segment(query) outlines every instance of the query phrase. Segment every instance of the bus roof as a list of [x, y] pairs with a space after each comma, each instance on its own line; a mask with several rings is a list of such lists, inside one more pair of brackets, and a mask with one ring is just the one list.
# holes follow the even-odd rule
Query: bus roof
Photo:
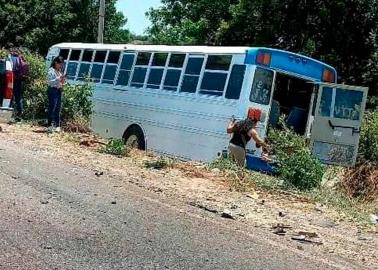
[[323, 79], [323, 72], [327, 70], [333, 73], [335, 81], [337, 78], [337, 74], [336, 69], [329, 65], [322, 62], [309, 57], [287, 51], [269, 48], [250, 48], [247, 53], [246, 59], [245, 60], [246, 64], [251, 64], [260, 65], [257, 62], [257, 56], [260, 54], [270, 54], [270, 59], [269, 64], [266, 65], [268, 68], [286, 73], [303, 77], [314, 81], [321, 82]]
[[257, 62], [257, 57], [259, 53], [268, 53], [271, 57], [271, 63], [266, 67], [279, 71], [303, 77], [315, 81], [322, 81], [323, 77], [323, 73], [325, 69], [332, 71], [336, 80], [337, 76], [336, 70], [333, 67], [322, 62], [306, 56], [282, 50], [262, 47], [239, 47], [205, 46], [178, 46], [156, 45], [145, 45], [123, 44], [110, 44], [88, 43], [61, 43], [53, 46], [52, 48], [88, 49], [101, 50], [117, 50], [122, 51], [124, 50], [170, 52], [187, 53], [193, 53], [198, 54], [202, 53], [209, 54], [246, 54], [245, 63], [247, 64], [260, 65]]
[[198, 53], [233, 54], [245, 54], [251, 47], [231, 47], [209, 46], [178, 46], [156, 45], [145, 45], [123, 44], [109, 44], [87, 43], [62, 43], [52, 46], [55, 47], [63, 48], [82, 49], [87, 49], [120, 50], [126, 50], [149, 51], [176, 52], [191, 53]]

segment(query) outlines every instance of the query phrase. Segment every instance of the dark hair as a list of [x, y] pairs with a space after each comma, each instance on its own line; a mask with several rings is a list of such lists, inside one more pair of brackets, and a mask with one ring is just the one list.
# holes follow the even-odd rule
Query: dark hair
[[50, 67], [54, 68], [56, 64], [63, 64], [64, 62], [64, 60], [62, 56], [57, 56], [59, 57], [55, 57], [52, 62]]

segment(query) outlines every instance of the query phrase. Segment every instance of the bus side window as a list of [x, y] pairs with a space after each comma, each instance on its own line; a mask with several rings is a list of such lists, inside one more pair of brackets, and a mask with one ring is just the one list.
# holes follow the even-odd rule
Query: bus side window
[[[71, 50], [71, 54], [70, 52], [67, 57], [68, 60], [66, 72], [68, 79], [73, 80], [75, 79], [78, 67], [81, 54], [82, 51], [80, 50]], [[65, 54], [64, 52], [63, 54]]]
[[183, 82], [181, 86], [181, 92], [195, 93], [197, 88], [202, 67], [204, 61], [204, 57], [202, 55], [201, 57], [195, 56], [189, 56], [188, 62], [186, 68], [184, 77]]
[[169, 62], [168, 67], [163, 85], [163, 89], [166, 90], [173, 91], [177, 91], [181, 76], [184, 63], [185, 62], [186, 54], [171, 54], [171, 56]]
[[149, 77], [147, 83], [147, 88], [158, 89], [160, 88], [161, 82], [163, 76], [164, 70], [164, 68], [166, 64], [168, 56], [168, 53], [154, 53], [153, 61], [152, 62], [152, 66], [150, 70]]
[[234, 64], [236, 65], [233, 65], [230, 77], [225, 96], [228, 99], [233, 99], [238, 100], [240, 97], [240, 95], [244, 79], [246, 69], [246, 65], [240, 65]]
[[135, 55], [130, 53], [125, 53], [122, 58], [121, 65], [120, 63], [120, 68], [116, 85], [125, 86], [127, 86], [130, 78], [132, 68], [134, 63], [135, 57]]
[[113, 85], [116, 74], [118, 64], [120, 56], [120, 52], [118, 51], [110, 51], [108, 57], [107, 62], [104, 73], [102, 81], [102, 83], [111, 84]]
[[146, 52], [139, 52], [138, 54], [136, 63], [134, 68], [133, 75], [131, 81], [131, 85], [132, 87], [143, 88], [146, 77], [147, 71], [150, 61], [152, 53]]
[[232, 55], [209, 55], [207, 59], [205, 70], [202, 80], [200, 89], [200, 93], [202, 94], [216, 96], [223, 96], [227, 79], [229, 72], [230, 66], [232, 59]]
[[104, 65], [107, 53], [107, 51], [96, 51], [96, 52], [93, 65], [91, 71], [91, 76], [90, 76], [96, 83], [100, 82]]
[[89, 76], [89, 73], [93, 56], [94, 52], [94, 50], [90, 50], [86, 49], [87, 50], [84, 50], [80, 65], [79, 69], [78, 78], [76, 79], [80, 80], [83, 80]]
[[59, 53], [59, 56], [63, 57], [64, 60], [67, 60], [69, 55], [69, 51], [71, 50], [67, 49], [61, 49]]

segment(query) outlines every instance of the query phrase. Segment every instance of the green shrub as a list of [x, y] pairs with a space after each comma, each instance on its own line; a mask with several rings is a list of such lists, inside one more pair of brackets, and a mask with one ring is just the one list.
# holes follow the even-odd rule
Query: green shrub
[[365, 161], [373, 163], [377, 165], [378, 163], [378, 110], [371, 112], [367, 112], [364, 122], [362, 126], [361, 133], [359, 149], [359, 160], [361, 163]]
[[172, 168], [174, 164], [174, 160], [168, 158], [160, 157], [155, 160], [146, 161], [144, 162], [144, 166], [147, 168], [157, 169], [157, 170], [169, 168]]
[[125, 142], [121, 139], [110, 139], [106, 145], [102, 148], [99, 151], [102, 153], [104, 153], [117, 156], [119, 157], [128, 156], [129, 152], [129, 150], [124, 143]]
[[278, 162], [278, 173], [285, 183], [293, 186], [301, 190], [307, 190], [315, 188], [319, 186], [322, 180], [322, 178], [325, 172], [325, 166], [316, 158], [312, 154], [306, 142], [305, 138], [296, 134], [291, 130], [285, 127], [281, 130], [270, 130], [268, 137], [272, 148], [273, 154]]
[[[47, 81], [47, 72], [48, 68], [44, 59], [37, 54], [25, 52], [24, 55], [29, 65], [29, 75], [25, 83], [24, 100], [25, 109], [24, 110], [24, 117], [26, 120], [47, 119], [47, 109], [48, 103], [47, 90], [48, 86]], [[62, 117], [63, 124], [71, 121], [75, 122], [77, 118], [89, 120], [92, 109], [92, 98], [93, 87], [90, 82], [86, 82], [80, 85], [65, 85], [63, 92]]]

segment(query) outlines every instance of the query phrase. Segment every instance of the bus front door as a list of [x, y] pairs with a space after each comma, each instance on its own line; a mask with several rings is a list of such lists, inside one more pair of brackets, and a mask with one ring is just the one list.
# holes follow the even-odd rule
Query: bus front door
[[314, 119], [311, 130], [311, 145], [313, 154], [320, 159], [323, 163], [344, 166], [354, 166], [357, 157], [361, 126], [363, 118], [367, 96], [368, 89], [363, 87], [359, 87], [343, 85], [329, 84], [320, 84], [315, 110]]

